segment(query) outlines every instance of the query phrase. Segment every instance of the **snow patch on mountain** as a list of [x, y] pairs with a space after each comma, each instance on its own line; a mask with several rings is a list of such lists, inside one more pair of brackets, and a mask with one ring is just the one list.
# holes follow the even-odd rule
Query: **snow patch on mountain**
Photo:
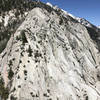
[[53, 7], [53, 5], [49, 2], [46, 3], [46, 4], [51, 7]]
[[4, 25], [5, 27], [8, 26], [8, 23], [10, 19], [15, 19], [15, 13], [14, 15], [15, 10], [13, 10], [9, 11], [9, 12], [5, 14], [4, 18], [1, 19], [4, 21]]
[[97, 27], [100, 28], [100, 26]]
[[0, 23], [2, 23], [3, 19], [1, 15], [0, 18]]
[[7, 14], [4, 19], [4, 26], [6, 27], [8, 25], [9, 17]]
[[[75, 16], [62, 9], [60, 9], [64, 12], [65, 16], [69, 16], [76, 20], [80, 23], [88, 27], [92, 27], [91, 23], [86, 20], [86, 19], [78, 17]], [[58, 7], [57, 6], [53, 6], [52, 4], [48, 2], [47, 5], [48, 5], [53, 8], [57, 9]]]
[[92, 27], [90, 23], [86, 20], [83, 18], [77, 17], [73, 15], [62, 9], [61, 9], [64, 13], [64, 14], [69, 16], [76, 20], [80, 23], [88, 27]]
[[57, 5], [53, 6], [55, 5], [53, 5], [49, 2], [45, 3], [52, 8], [56, 10], [59, 9]]
[[65, 15], [69, 15], [71, 17], [75, 19], [76, 19], [78, 18], [73, 15], [62, 9], [61, 9], [64, 13]]

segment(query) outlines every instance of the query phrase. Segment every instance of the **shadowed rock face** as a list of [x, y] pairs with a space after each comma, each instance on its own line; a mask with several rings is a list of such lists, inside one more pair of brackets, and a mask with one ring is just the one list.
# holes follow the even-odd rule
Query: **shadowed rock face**
[[96, 27], [87, 27], [88, 32], [90, 36], [95, 42], [95, 44], [96, 44], [99, 51], [100, 51], [100, 29], [99, 29]]
[[[23, 20], [21, 24], [17, 27], [15, 32], [12, 33], [10, 37], [5, 49], [4, 49], [0, 55], [0, 71], [1, 73], [0, 77], [2, 77], [5, 84], [4, 83], [3, 89], [5, 86], [5, 90], [6, 92], [6, 87], [9, 92], [6, 98], [8, 100], [100, 100], [100, 74], [99, 76], [100, 70], [100, 55], [98, 47], [97, 49], [97, 44], [94, 43], [94, 39], [90, 36], [90, 33], [93, 34], [84, 26], [76, 20], [72, 18], [69, 16], [64, 16], [62, 11], [59, 9], [50, 8], [50, 7], [44, 4], [41, 4], [44, 6], [40, 7], [36, 7], [27, 13], [27, 16], [24, 16], [25, 20]], [[6, 93], [4, 91], [0, 91], [0, 94], [2, 98], [2, 93]], [[48, 7], [48, 10], [44, 9]]]

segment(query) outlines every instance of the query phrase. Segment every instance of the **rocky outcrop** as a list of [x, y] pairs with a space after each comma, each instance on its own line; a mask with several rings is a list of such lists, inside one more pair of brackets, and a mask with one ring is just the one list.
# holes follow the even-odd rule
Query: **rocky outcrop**
[[100, 77], [99, 73], [100, 69], [100, 55], [99, 50], [96, 43], [95, 42], [91, 37], [86, 27], [70, 16], [66, 16], [61, 12], [60, 12], [58, 8], [56, 9], [52, 8], [45, 10], [47, 9], [44, 9], [50, 7], [46, 5], [41, 7], [36, 7], [30, 11], [25, 19], [22, 23], [11, 36], [9, 41], [7, 43], [6, 47], [2, 52], [0, 55], [0, 68], [1, 76], [4, 80], [5, 86], [3, 86], [10, 90], [6, 99], [9, 100], [100, 100]]

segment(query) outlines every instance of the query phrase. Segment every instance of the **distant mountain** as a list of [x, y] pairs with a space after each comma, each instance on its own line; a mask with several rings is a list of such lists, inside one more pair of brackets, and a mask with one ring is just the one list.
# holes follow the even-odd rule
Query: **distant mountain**
[[100, 29], [83, 18], [76, 17], [60, 8], [49, 3], [46, 4], [39, 1], [23, 0], [1, 0], [0, 3], [0, 61], [0, 100], [100, 100]]
[[97, 27], [100, 28], [100, 26]]

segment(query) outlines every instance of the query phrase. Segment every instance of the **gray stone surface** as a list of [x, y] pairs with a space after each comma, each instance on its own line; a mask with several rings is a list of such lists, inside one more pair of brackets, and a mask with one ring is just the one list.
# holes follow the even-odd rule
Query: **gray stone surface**
[[[53, 10], [50, 14], [47, 10], [43, 9], [37, 7], [30, 11], [24, 22], [20, 25], [16, 32], [11, 36], [10, 40], [9, 40], [5, 49], [0, 55], [0, 70], [4, 80], [6, 86], [10, 87], [10, 91], [8, 100], [11, 100], [11, 96], [18, 99], [15, 100], [100, 100], [100, 74], [99, 76], [100, 70], [100, 54], [96, 44], [94, 42], [90, 37], [88, 32], [85, 26], [84, 27], [81, 23], [75, 22], [72, 20], [68, 20], [59, 15], [55, 12]], [[8, 77], [10, 67], [14, 73], [14, 74], [11, 80], [10, 81]], [[63, 20], [62, 22], [61, 24], [61, 20]]]

